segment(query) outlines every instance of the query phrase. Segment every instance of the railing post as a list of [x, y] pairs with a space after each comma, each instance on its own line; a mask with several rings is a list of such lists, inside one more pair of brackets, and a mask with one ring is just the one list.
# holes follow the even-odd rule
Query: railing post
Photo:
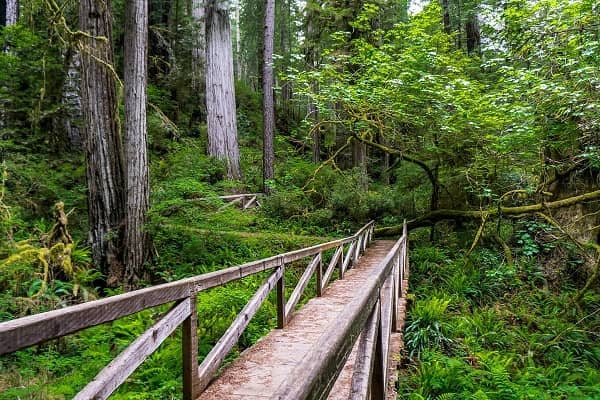
[[391, 329], [393, 333], [398, 331], [398, 326], [397, 322], [398, 316], [399, 287], [400, 283], [398, 273], [399, 266], [397, 262], [397, 257], [394, 257], [393, 261], [394, 265], [392, 272], [392, 295], [391, 293], [392, 301], [392, 325]]
[[353, 258], [353, 266], [354, 268], [357, 264], [360, 253], [361, 250], [360, 235], [356, 238], [354, 251]]
[[282, 329], [284, 328], [287, 322], [286, 310], [285, 287], [285, 265], [283, 262], [280, 267], [282, 270], [281, 278], [277, 282], [277, 328]]
[[383, 360], [384, 350], [383, 352], [382, 327], [382, 323], [383, 315], [381, 315], [377, 334], [374, 360], [369, 399], [374, 400], [385, 400], [386, 388], [387, 383], [385, 380], [385, 376], [384, 365], [387, 365], [387, 360]]
[[343, 243], [340, 247], [341, 249], [341, 253], [338, 261], [339, 275], [340, 279], [343, 279], [345, 271], [344, 270], [344, 245]]
[[316, 274], [317, 296], [321, 297], [323, 293], [323, 286], [322, 288], [323, 281], [322, 256], [322, 252], [318, 252], [318, 260], [316, 268]]
[[197, 322], [197, 299], [195, 294], [190, 296], [190, 316], [183, 321], [182, 328], [182, 341], [183, 375], [183, 400], [194, 400], [200, 395], [198, 369], [198, 361], [197, 357], [198, 353]]

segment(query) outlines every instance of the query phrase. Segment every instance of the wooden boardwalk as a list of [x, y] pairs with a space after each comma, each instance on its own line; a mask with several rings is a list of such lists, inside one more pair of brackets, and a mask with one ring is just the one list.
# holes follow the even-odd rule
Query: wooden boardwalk
[[[331, 284], [323, 296], [311, 299], [308, 303], [294, 313], [287, 326], [283, 329], [274, 330], [252, 347], [241, 354], [239, 358], [226, 367], [223, 371], [197, 399], [203, 400], [242, 400], [285, 398], [276, 395], [281, 386], [295, 379], [295, 368], [315, 350], [315, 346], [337, 328], [338, 317], [347, 306], [358, 297], [367, 296], [361, 289], [372, 277], [374, 270], [394, 246], [395, 241], [375, 241], [360, 259], [357, 266], [347, 272], [342, 280], [338, 280]], [[352, 352], [328, 399], [348, 399], [352, 378], [353, 365], [355, 361], [359, 340]], [[394, 370], [397, 364], [401, 341], [399, 333], [392, 333], [389, 369]], [[396, 373], [388, 374], [390, 383], [389, 388], [393, 388]], [[399, 304], [398, 318], [403, 319], [403, 305]], [[394, 398], [394, 390], [388, 390], [388, 398]]]
[[[183, 400], [257, 399], [300, 400], [311, 399], [385, 400], [394, 398], [394, 383], [399, 359], [409, 268], [407, 225], [398, 241], [372, 241], [374, 225], [372, 220], [351, 236], [200, 275], [81, 304], [0, 323], [0, 356], [164, 304], [171, 303], [172, 307], [107, 365], [75, 396], [76, 400], [106, 400], [177, 328], [181, 327]], [[197, 294], [203, 291], [264, 272], [270, 273], [203, 361], [198, 363]], [[219, 373], [222, 363], [271, 292], [276, 292], [278, 329], [273, 331]], [[307, 261], [308, 265], [289, 296], [286, 296], [285, 265]], [[314, 275], [318, 297], [296, 311], [297, 304]], [[335, 269], [341, 278], [329, 285]]]

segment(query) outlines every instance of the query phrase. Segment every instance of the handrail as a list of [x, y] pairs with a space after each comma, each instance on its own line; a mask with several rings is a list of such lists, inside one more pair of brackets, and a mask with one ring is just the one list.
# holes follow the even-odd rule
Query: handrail
[[[76, 398], [81, 399], [88, 398], [103, 399], [109, 396], [160, 344], [178, 326], [183, 324], [182, 353], [184, 360], [184, 399], [194, 399], [207, 386], [226, 355], [236, 343], [244, 329], [272, 289], [277, 286], [278, 328], [286, 325], [313, 272], [317, 274], [317, 296], [322, 294], [332, 273], [331, 265], [323, 281], [322, 252], [336, 248], [334, 256], [339, 254], [340, 278], [352, 259], [353, 266], [372, 238], [374, 222], [370, 221], [352, 236], [197, 276], [130, 292], [107, 298], [0, 323], [0, 355], [9, 353], [103, 323], [112, 321], [158, 305], [174, 302], [179, 303], [159, 321], [137, 339], [100, 373]], [[242, 311], [196, 372], [185, 369], [198, 368], [197, 355], [196, 296], [198, 292], [268, 270], [274, 271]], [[298, 287], [291, 298], [292, 302], [286, 306], [284, 272], [286, 264], [300, 260], [313, 255], [311, 265], [312, 272]], [[347, 244], [347, 256], [344, 260], [343, 251]]]
[[346, 305], [340, 314], [329, 326], [312, 349], [297, 365], [291, 374], [294, 378], [283, 383], [272, 398], [301, 400], [308, 399], [326, 399], [347, 360], [356, 341], [359, 340], [358, 352], [353, 371], [351, 390], [349, 399], [356, 400], [376, 399], [381, 400], [386, 398], [388, 377], [387, 365], [390, 347], [390, 339], [392, 332], [397, 332], [398, 300], [405, 300], [407, 292], [408, 256], [408, 234], [405, 222], [403, 234], [361, 287], [361, 291], [367, 295], [356, 297], [353, 301]]

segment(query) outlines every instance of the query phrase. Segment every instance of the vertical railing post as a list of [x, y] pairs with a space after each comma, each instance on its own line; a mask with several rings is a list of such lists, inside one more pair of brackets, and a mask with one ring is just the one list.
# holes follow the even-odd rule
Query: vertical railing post
[[195, 400], [200, 394], [199, 386], [198, 355], [197, 320], [197, 301], [196, 294], [190, 295], [190, 313], [189, 317], [185, 319], [182, 325], [182, 350], [183, 372], [183, 400]]
[[353, 258], [353, 266], [355, 267], [357, 264], [361, 249], [361, 245], [360, 241], [361, 237], [360, 234], [355, 240], [355, 244]]
[[321, 297], [323, 293], [323, 273], [322, 264], [323, 266], [322, 259], [322, 252], [318, 252], [318, 261], [316, 267], [316, 275], [317, 297]]
[[339, 276], [341, 280], [342, 278], [343, 280], [345, 271], [344, 270], [344, 244], [340, 245], [341, 251], [338, 263], [339, 272]]
[[[383, 336], [382, 322], [383, 316], [379, 310], [381, 316], [379, 320], [378, 329], [376, 340], [375, 352], [369, 398], [373, 400], [385, 400], [386, 388], [387, 383], [385, 380], [385, 376], [384, 365], [387, 365], [387, 360], [382, 359], [384, 356], [382, 334]], [[380, 303], [378, 307], [382, 307]]]
[[277, 282], [277, 328], [282, 329], [284, 328], [287, 322], [287, 318], [285, 310], [286, 309], [285, 288], [285, 265], [283, 261], [279, 268], [283, 269], [282, 270], [281, 278]]
[[399, 286], [399, 279], [398, 272], [399, 266], [397, 262], [397, 257], [395, 256], [392, 261], [394, 264], [392, 270], [392, 295], [391, 293], [392, 301], [392, 325], [391, 329], [393, 333], [398, 331], [398, 326], [397, 322], [398, 316]]

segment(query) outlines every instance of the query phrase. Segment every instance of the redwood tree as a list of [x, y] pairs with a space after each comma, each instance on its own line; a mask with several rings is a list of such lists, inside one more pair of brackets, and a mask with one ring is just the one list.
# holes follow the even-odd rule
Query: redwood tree
[[81, 99], [83, 121], [82, 125], [85, 145], [87, 183], [88, 187], [89, 240], [95, 265], [107, 276], [108, 286], [115, 286], [122, 281], [123, 273], [121, 242], [124, 220], [124, 206], [125, 202], [123, 150], [118, 128], [118, 115], [116, 94], [115, 73], [113, 68], [112, 29], [112, 14], [109, 2], [98, 0], [80, 0], [79, 17], [81, 30], [87, 34], [81, 45]]
[[124, 283], [126, 287], [131, 287], [141, 278], [143, 271], [143, 266], [148, 257], [148, 236], [144, 230], [144, 226], [149, 205], [149, 182], [147, 142], [147, 127], [146, 110], [147, 96], [146, 89], [147, 83], [148, 5], [147, 0], [128, 0], [126, 7], [126, 14], [124, 56], [125, 112], [126, 191], [126, 203], [124, 249], [125, 272]]
[[241, 178], [240, 160], [237, 133], [233, 62], [230, 24], [229, 19], [229, 0], [208, 0], [206, 12], [206, 60], [207, 66], [206, 79], [208, 141], [208, 154], [214, 157], [226, 160], [227, 164], [227, 174], [230, 179], [237, 179]]
[[274, 34], [275, 12], [275, 0], [266, 0], [265, 8], [263, 66], [263, 191], [269, 192], [267, 181], [274, 179], [274, 155], [273, 142], [275, 121], [273, 95], [273, 85], [274, 81], [273, 72], [273, 54]]

